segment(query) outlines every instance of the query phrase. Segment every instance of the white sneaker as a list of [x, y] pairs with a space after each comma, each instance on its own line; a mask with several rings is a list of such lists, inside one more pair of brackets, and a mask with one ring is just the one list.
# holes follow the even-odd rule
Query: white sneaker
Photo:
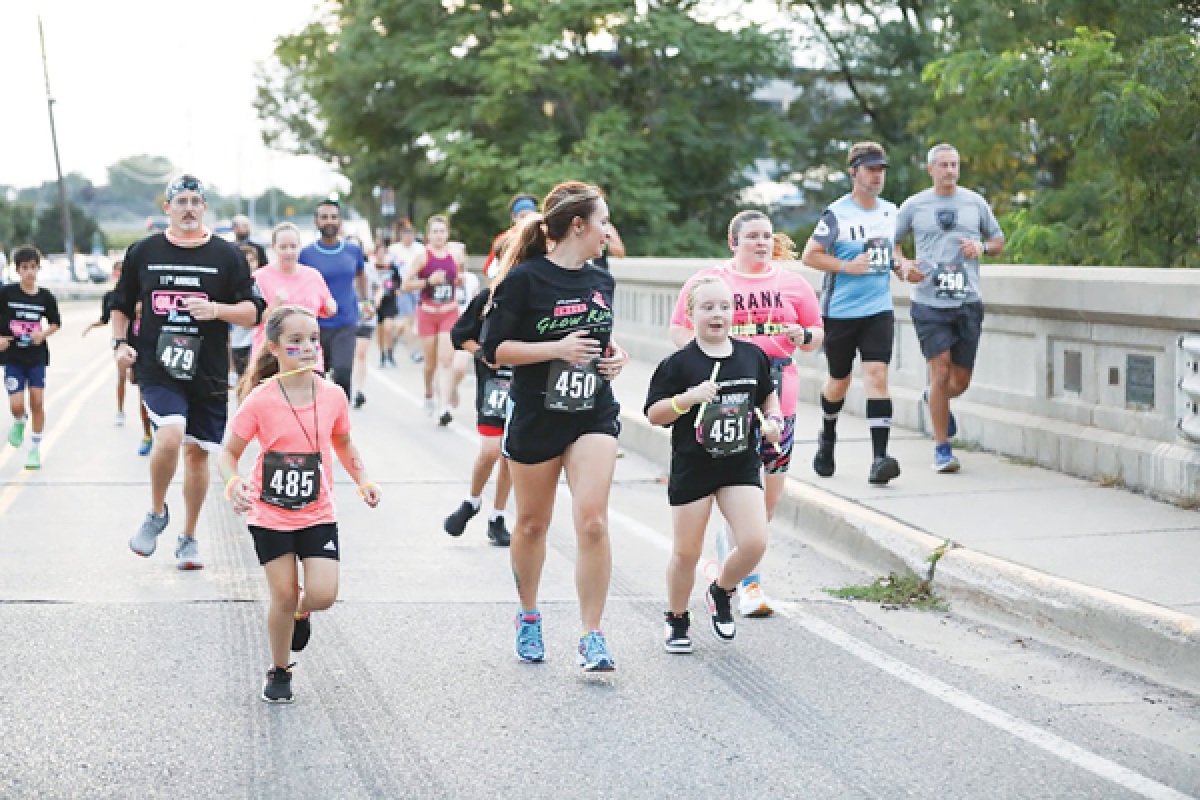
[[757, 582], [746, 585], [741, 585], [738, 590], [739, 598], [739, 613], [744, 617], [764, 617], [771, 616], [774, 612], [765, 593]]
[[125, 423], [125, 415], [123, 411], [119, 411], [115, 413], [114, 424], [117, 427], [123, 427]]
[[430, 397], [426, 397], [424, 400], [424, 411], [426, 416], [433, 417], [436, 410], [436, 406], [434, 398]]

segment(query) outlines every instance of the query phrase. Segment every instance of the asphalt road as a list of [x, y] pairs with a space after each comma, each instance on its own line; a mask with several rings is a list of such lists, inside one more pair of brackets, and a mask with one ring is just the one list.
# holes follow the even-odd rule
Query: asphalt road
[[[820, 590], [862, 582], [868, 577], [825, 557], [794, 532], [777, 529], [764, 566], [780, 615], [741, 623], [735, 644], [722, 645], [707, 633], [698, 589], [693, 602], [695, 654], [671, 657], [660, 647], [670, 517], [658, 466], [630, 455], [620, 461], [611, 505], [614, 577], [604, 624], [619, 670], [603, 677], [581, 675], [573, 657], [580, 626], [573, 585], [574, 547], [563, 486], [542, 586], [548, 660], [542, 666], [519, 663], [513, 654], [514, 593], [506, 551], [488, 545], [482, 514], [459, 540], [445, 535], [440, 522], [462, 499], [475, 444], [467, 407], [450, 429], [439, 429], [420, 412], [417, 367], [371, 371], [367, 406], [353, 414], [355, 438], [385, 498], [376, 511], [363, 506], [343, 472], [336, 487], [343, 550], [341, 599], [331, 611], [314, 616], [313, 641], [297, 659], [294, 705], [271, 707], [257, 698], [269, 659], [265, 634], [265, 585], [248, 536], [214, 484], [200, 526], [204, 571], [176, 572], [172, 556], [175, 521], [151, 559], [137, 558], [126, 547], [149, 502], [146, 462], [135, 454], [139, 434], [132, 400], [126, 428], [113, 427], [113, 374], [105, 332], [78, 338], [93, 309], [73, 306], [52, 345], [48, 426], [41, 472], [24, 472], [22, 452], [0, 450], [0, 797], [736, 797], [1161, 798], [1200, 796], [1200, 701], [1039, 642], [1034, 634], [994, 628], [951, 613], [890, 612], [833, 599]], [[183, 506], [177, 485], [167, 500], [181, 517]]]

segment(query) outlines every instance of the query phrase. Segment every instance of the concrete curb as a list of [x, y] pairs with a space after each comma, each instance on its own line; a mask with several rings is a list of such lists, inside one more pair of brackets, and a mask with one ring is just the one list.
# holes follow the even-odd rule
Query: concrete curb
[[[960, 546], [947, 552], [938, 564], [934, 584], [959, 610], [1004, 624], [1034, 625], [1049, 639], [1102, 660], [1190, 692], [1200, 692], [1200, 619], [1137, 599], [1054, 576]], [[928, 569], [927, 557], [944, 542], [938, 537], [823, 489], [791, 479], [775, 518], [789, 525], [797, 535], [820, 550], [872, 572], [909, 572], [924, 576]], [[669, 430], [651, 426], [640, 412], [622, 412], [622, 445], [660, 464], [669, 464]]]

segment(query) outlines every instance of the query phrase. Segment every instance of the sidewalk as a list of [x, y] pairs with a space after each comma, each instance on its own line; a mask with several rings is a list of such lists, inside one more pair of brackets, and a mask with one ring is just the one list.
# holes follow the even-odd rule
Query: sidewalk
[[[932, 471], [933, 440], [918, 431], [893, 427], [888, 452], [899, 460], [903, 474], [884, 488], [867, 484], [872, 445], [864, 417], [844, 412], [838, 424], [837, 473], [822, 479], [810, 467], [821, 418], [819, 407], [801, 403], [797, 411], [796, 438], [787, 496], [776, 515], [776, 523], [792, 524], [795, 534], [877, 573], [906, 568], [924, 575], [927, 556], [947, 538], [960, 545], [939, 562], [935, 583], [957, 609], [1010, 622], [1034, 623], [1044, 632], [1104, 659], [1198, 692], [1200, 683], [1200, 515], [1120, 489], [1106, 487], [988, 453], [956, 449], [962, 472], [946, 475]], [[641, 411], [654, 364], [633, 360], [613, 387], [623, 406], [622, 444], [665, 465], [669, 447], [667, 430], [650, 427]]]

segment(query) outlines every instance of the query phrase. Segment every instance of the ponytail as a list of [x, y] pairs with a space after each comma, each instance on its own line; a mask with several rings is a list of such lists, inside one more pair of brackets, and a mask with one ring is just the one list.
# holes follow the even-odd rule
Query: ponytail
[[773, 247], [772, 260], [777, 261], [797, 261], [798, 257], [794, 241], [786, 234], [781, 232], [773, 233]]
[[505, 236], [495, 275], [490, 285], [494, 289], [515, 265], [532, 258], [546, 255], [549, 251], [547, 236], [542, 215], [534, 212], [522, 220], [517, 227]]

